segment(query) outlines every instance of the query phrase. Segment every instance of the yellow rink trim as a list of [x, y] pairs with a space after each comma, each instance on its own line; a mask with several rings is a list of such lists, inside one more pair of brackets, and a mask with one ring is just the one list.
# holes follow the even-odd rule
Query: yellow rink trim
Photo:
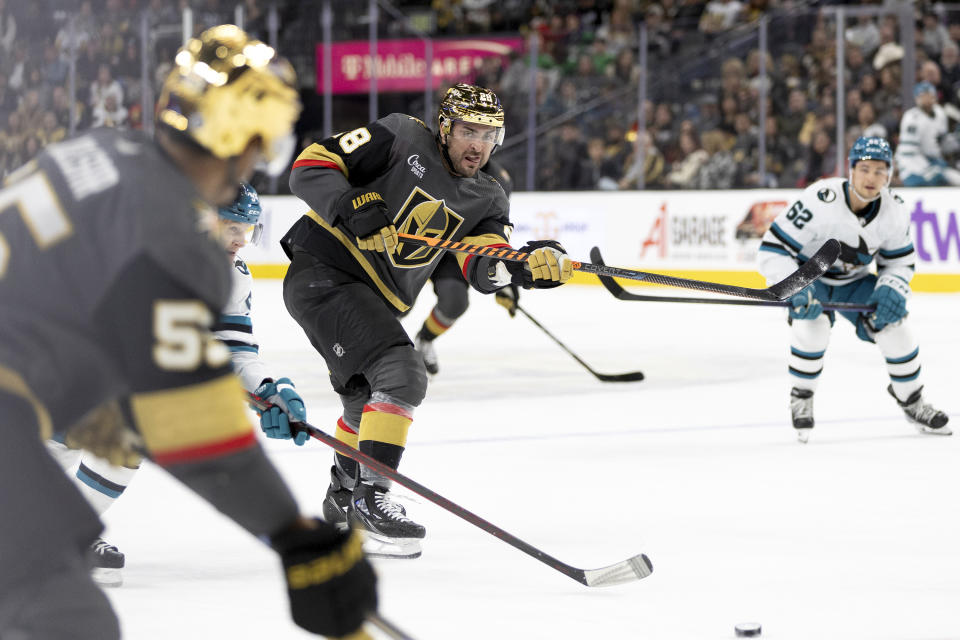
[[[765, 288], [765, 281], [761, 275], [754, 271], [714, 270], [656, 270], [650, 269], [649, 272], [678, 277], [753, 288]], [[912, 290], [918, 292], [928, 292], [949, 293], [960, 292], [960, 274], [917, 273], [911, 282]], [[267, 264], [251, 265], [247, 264], [254, 278], [283, 278], [287, 268], [286, 264]], [[592, 274], [575, 272], [569, 283], [576, 284], [599, 285], [599, 280]], [[624, 287], [640, 286], [660, 286], [632, 280], [617, 279]]]

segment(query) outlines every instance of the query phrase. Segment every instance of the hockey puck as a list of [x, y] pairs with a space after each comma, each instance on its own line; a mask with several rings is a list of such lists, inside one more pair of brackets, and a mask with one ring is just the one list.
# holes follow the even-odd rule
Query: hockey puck
[[757, 637], [761, 635], [761, 625], [758, 623], [740, 623], [735, 626], [735, 635], [738, 637]]

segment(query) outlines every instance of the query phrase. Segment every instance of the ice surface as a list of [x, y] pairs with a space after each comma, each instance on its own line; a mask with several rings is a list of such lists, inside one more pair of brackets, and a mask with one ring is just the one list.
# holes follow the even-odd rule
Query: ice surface
[[[580, 638], [728, 639], [739, 622], [758, 621], [767, 640], [839, 638], [924, 639], [960, 638], [960, 463], [960, 437], [919, 436], [884, 389], [889, 381], [877, 347], [858, 341], [848, 323], [837, 321], [815, 404], [816, 426], [807, 445], [798, 444], [789, 423], [787, 366], [788, 332], [783, 309], [620, 302], [598, 287], [571, 286], [552, 291], [524, 292], [520, 304], [594, 368], [607, 374], [642, 369], [648, 380], [627, 384], [600, 383], [521, 315], [511, 320], [493, 298], [471, 293], [471, 310], [436, 343], [441, 368], [413, 422], [402, 472], [553, 556], [582, 569], [600, 568], [643, 552], [654, 562], [654, 574], [639, 582], [600, 589], [585, 587], [430, 503], [404, 499], [411, 516], [429, 529], [422, 558], [412, 561], [377, 561], [383, 614], [418, 640]], [[108, 539], [126, 553], [125, 585], [108, 593], [122, 619], [125, 637], [133, 640], [311, 638], [290, 622], [277, 559], [271, 552], [149, 463], [105, 517]], [[256, 281], [253, 326], [272, 371], [292, 378], [305, 398], [310, 422], [332, 433], [340, 409], [322, 361], [284, 310], [279, 281]], [[958, 296], [917, 294], [911, 302], [911, 323], [919, 336], [927, 398], [957, 419]], [[299, 449], [289, 442], [264, 442], [308, 513], [320, 513], [332, 452], [315, 441]], [[434, 301], [427, 290], [404, 324], [414, 332]]]

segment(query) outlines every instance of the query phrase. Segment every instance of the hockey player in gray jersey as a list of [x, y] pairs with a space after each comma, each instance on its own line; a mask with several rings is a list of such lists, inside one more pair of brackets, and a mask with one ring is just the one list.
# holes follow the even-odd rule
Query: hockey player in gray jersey
[[[426, 389], [426, 369], [397, 317], [409, 309], [444, 253], [398, 242], [398, 231], [497, 247], [509, 246], [510, 225], [507, 198], [495, 179], [479, 171], [503, 139], [503, 111], [495, 94], [485, 88], [460, 84], [449, 89], [440, 105], [436, 135], [418, 118], [396, 113], [310, 146], [296, 159], [290, 181], [292, 191], [311, 208], [280, 241], [292, 261], [284, 282], [285, 305], [323, 357], [344, 409], [335, 433], [339, 439], [395, 469], [400, 463], [415, 408], [422, 402]], [[403, 507], [391, 498], [388, 479], [338, 453], [323, 511], [327, 520], [342, 523], [348, 518], [363, 528], [379, 554], [412, 558], [420, 555], [425, 528], [408, 517]], [[492, 293], [510, 284], [541, 288], [558, 286], [571, 277], [572, 265], [561, 245], [553, 241], [537, 241], [522, 248], [531, 255], [525, 264], [506, 263], [487, 257], [457, 256], [462, 278], [481, 293]]]
[[[245, 411], [243, 390], [231, 369], [228, 350], [209, 330], [228, 298], [231, 275], [221, 247], [211, 237], [217, 217], [212, 205], [228, 204], [262, 157], [282, 168], [299, 108], [292, 67], [234, 25], [221, 25], [190, 40], [178, 54], [157, 103], [157, 140], [104, 128], [49, 148], [9, 178], [0, 195], [0, 556], [0, 638], [111, 640], [121, 635], [116, 615], [87, 572], [83, 554], [103, 528], [97, 516], [42, 445], [54, 435], [119, 465], [146, 456], [252, 534], [274, 547], [283, 563], [293, 620], [311, 632], [339, 636], [356, 631], [376, 602], [375, 576], [363, 556], [360, 538], [301, 515], [294, 498], [258, 443]], [[319, 564], [336, 569], [322, 573], [310, 570]]]
[[[415, 349], [419, 352], [424, 361], [425, 368], [429, 374], [437, 374], [439, 370], [438, 358], [433, 344], [436, 339], [448, 331], [459, 318], [466, 312], [469, 305], [469, 285], [463, 278], [457, 258], [454, 254], [448, 254], [441, 258], [437, 267], [430, 277], [437, 300], [430, 313], [424, 321], [414, 340]], [[495, 294], [496, 302], [507, 309], [511, 317], [515, 317], [519, 294], [518, 287], [514, 284], [498, 290]], [[512, 189], [512, 181], [507, 171], [491, 158], [481, 170], [494, 177], [501, 186], [509, 199]]]
[[[268, 437], [286, 439], [293, 437], [297, 445], [302, 445], [307, 437], [306, 431], [291, 432], [291, 423], [306, 421], [305, 405], [288, 377], [273, 378], [266, 363], [260, 358], [258, 345], [254, 336], [251, 316], [252, 300], [252, 278], [246, 265], [237, 252], [250, 242], [256, 243], [262, 230], [260, 201], [257, 193], [250, 184], [242, 183], [233, 204], [218, 209], [217, 237], [226, 251], [232, 270], [232, 288], [227, 303], [213, 327], [214, 335], [228, 347], [234, 372], [238, 375], [245, 390], [269, 401], [274, 406], [260, 413], [261, 428]], [[97, 513], [102, 516], [125, 491], [139, 466], [139, 459], [121, 467], [88, 452], [71, 449], [56, 439], [46, 442], [49, 451], [63, 468], [70, 472], [75, 484]], [[121, 586], [125, 555], [116, 547], [99, 538], [90, 547], [94, 581], [103, 586]]]
[[[822, 301], [876, 305], [875, 313], [839, 312], [855, 326], [857, 337], [877, 345], [885, 359], [890, 381], [887, 390], [921, 433], [951, 435], [946, 414], [930, 406], [923, 398], [918, 344], [911, 330], [906, 306], [914, 269], [914, 249], [910, 232], [910, 215], [903, 201], [888, 189], [892, 168], [892, 152], [885, 138], [860, 138], [854, 143], [849, 155], [850, 178], [827, 178], [808, 186], [797, 200], [776, 218], [762, 239], [758, 267], [769, 283], [779, 281], [803, 262], [828, 239], [837, 238], [842, 244], [841, 256], [825, 276], [791, 298], [789, 313], [792, 334], [789, 372], [793, 385], [790, 404], [793, 424], [800, 442], [806, 442], [814, 425], [813, 401], [836, 312], [822, 310]], [[876, 259], [877, 275], [869, 272]]]

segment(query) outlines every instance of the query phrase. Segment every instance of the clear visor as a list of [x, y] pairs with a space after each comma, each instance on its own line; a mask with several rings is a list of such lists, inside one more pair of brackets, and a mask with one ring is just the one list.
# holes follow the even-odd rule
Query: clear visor
[[449, 137], [467, 142], [475, 142], [492, 147], [503, 143], [505, 132], [505, 127], [493, 127], [481, 125], [460, 121], [456, 121], [455, 125], [451, 127]]
[[230, 250], [235, 246], [258, 245], [262, 235], [263, 228], [261, 223], [252, 224], [220, 218], [217, 226], [218, 236], [225, 248]]

